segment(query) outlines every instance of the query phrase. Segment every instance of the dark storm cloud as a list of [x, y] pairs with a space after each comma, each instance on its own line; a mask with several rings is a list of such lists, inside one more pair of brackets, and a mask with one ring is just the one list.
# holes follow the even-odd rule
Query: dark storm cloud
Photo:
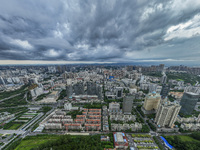
[[[171, 27], [186, 23], [191, 20], [196, 21], [194, 25], [186, 26], [184, 30], [191, 30], [200, 26], [199, 19], [192, 19], [199, 14], [200, 3], [198, 1], [164, 0], [155, 0], [151, 1], [147, 0], [118, 0], [114, 1], [98, 0], [45, 0], [41, 1], [33, 0], [7, 0], [0, 3], [0, 59], [45, 60], [81, 60], [104, 61], [116, 60], [120, 61], [124, 59], [137, 59], [133, 52], [141, 52], [139, 59], [142, 59], [142, 54], [146, 55], [145, 49], [149, 51], [149, 57], [159, 58], [163, 58], [162, 53], [166, 56], [166, 51], [170, 51], [167, 45], [179, 43], [181, 38], [182, 43], [189, 38], [177, 37], [167, 30]], [[182, 32], [182, 28], [177, 27], [173, 31], [179, 32], [181, 37], [186, 35]], [[155, 52], [160, 47], [164, 48], [159, 50], [160, 56], [151, 53], [155, 48]], [[200, 36], [198, 32], [191, 31], [191, 36], [194, 32], [196, 36]], [[183, 43], [183, 48], [185, 47]]]

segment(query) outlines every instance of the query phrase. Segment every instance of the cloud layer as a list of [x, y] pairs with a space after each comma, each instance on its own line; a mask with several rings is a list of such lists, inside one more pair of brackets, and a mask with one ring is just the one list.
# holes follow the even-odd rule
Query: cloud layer
[[200, 59], [199, 50], [200, 42], [200, 1], [196, 0], [135, 0], [108, 0], [47, 0], [19, 0], [7, 0], [0, 3], [0, 60], [48, 60], [71, 61], [110, 61], [115, 62], [154, 61], [164, 60], [169, 61], [185, 61], [192, 62]]

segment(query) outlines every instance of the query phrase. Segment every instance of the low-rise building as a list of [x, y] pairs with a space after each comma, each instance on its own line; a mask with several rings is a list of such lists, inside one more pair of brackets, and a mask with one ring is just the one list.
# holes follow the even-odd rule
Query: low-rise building
[[186, 118], [178, 116], [176, 120], [177, 122], [182, 123], [200, 123], [200, 122], [199, 118], [195, 117], [192, 117]]
[[129, 124], [118, 124], [112, 123], [111, 126], [111, 131], [122, 131], [127, 130], [136, 131], [140, 131], [142, 128], [142, 124], [135, 122], [137, 123]]
[[124, 132], [113, 132], [114, 142], [115, 148], [120, 149], [127, 149], [128, 147], [128, 141], [127, 137], [126, 137]]
[[85, 119], [86, 117], [86, 115], [76, 115], [76, 119]]
[[101, 123], [101, 120], [99, 119], [86, 119], [86, 123], [91, 124], [97, 124]]
[[110, 137], [108, 136], [101, 135], [101, 141], [110, 141]]
[[111, 102], [113, 103], [109, 103], [109, 114], [122, 114], [122, 110], [120, 108], [120, 104], [115, 102]]
[[134, 115], [126, 115], [120, 114], [122, 115], [110, 115], [110, 120], [113, 121], [113, 120], [118, 121], [128, 122], [129, 121], [135, 121], [136, 120], [136, 116]]
[[82, 126], [85, 122], [85, 119], [74, 119], [75, 124], [76, 123], [80, 123]]
[[89, 114], [88, 119], [101, 119], [101, 115], [90, 115]]
[[46, 123], [45, 125], [45, 129], [62, 129], [62, 124], [60, 123]]
[[86, 132], [87, 131], [94, 130], [99, 131], [101, 128], [101, 124], [87, 124], [86, 122], [85, 127]]
[[200, 123], [182, 123], [181, 126], [181, 128], [185, 130], [196, 131], [200, 131]]
[[64, 125], [67, 131], [70, 130], [81, 130], [82, 128], [81, 124], [79, 123], [68, 123], [70, 124], [66, 124]]

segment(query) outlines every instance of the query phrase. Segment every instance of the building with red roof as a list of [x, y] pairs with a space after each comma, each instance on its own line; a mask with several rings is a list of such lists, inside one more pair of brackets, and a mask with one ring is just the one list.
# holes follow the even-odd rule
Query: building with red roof
[[115, 148], [120, 149], [127, 149], [128, 147], [128, 141], [127, 137], [126, 137], [124, 132], [113, 132], [114, 142]]

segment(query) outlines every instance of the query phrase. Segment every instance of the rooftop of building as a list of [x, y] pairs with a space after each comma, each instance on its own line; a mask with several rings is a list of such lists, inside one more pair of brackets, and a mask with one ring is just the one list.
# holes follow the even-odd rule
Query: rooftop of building
[[77, 123], [71, 123], [67, 124], [63, 124], [66, 126], [81, 126], [81, 124]]
[[115, 141], [118, 142], [124, 142], [123, 135], [122, 136], [123, 133], [118, 132], [114, 135], [116, 135]]
[[52, 91], [51, 95], [55, 95], [60, 91]]
[[168, 107], [173, 106], [180, 106], [180, 104], [176, 101], [174, 101], [172, 102], [167, 99], [165, 99], [162, 101], [162, 105], [166, 106], [170, 106]]
[[184, 92], [191, 95], [198, 96], [199, 94], [191, 92]]
[[97, 126], [98, 127], [102, 125], [100, 124], [87, 124], [86, 122], [85, 126]]
[[183, 96], [183, 92], [169, 92], [170, 94], [175, 96], [182, 97]]
[[113, 132], [114, 138], [114, 142], [117, 143], [127, 143], [127, 138], [125, 137], [125, 133], [123, 132]]
[[155, 91], [151, 93], [149, 93], [145, 96], [148, 98], [157, 98], [162, 96], [158, 93], [155, 92]]
[[99, 119], [86, 119], [86, 121], [102, 121]]

